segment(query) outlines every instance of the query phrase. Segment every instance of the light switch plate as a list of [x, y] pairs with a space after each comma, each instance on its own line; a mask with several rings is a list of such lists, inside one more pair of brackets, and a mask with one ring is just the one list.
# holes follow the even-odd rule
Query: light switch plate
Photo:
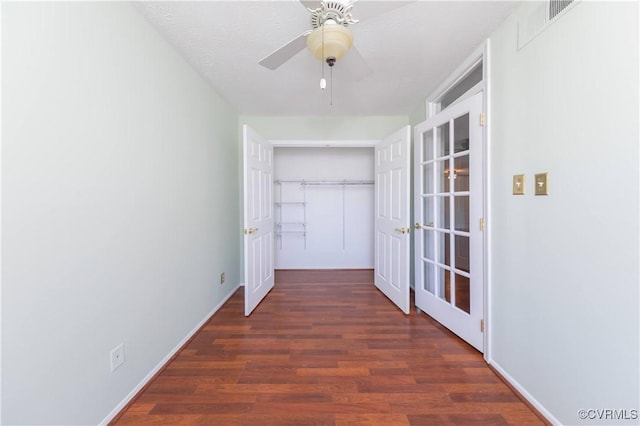
[[518, 175], [514, 175], [513, 178], [513, 195], [524, 195], [525, 193], [525, 176], [524, 174], [520, 174]]
[[538, 173], [540, 174], [535, 174], [535, 194], [536, 196], [543, 195], [548, 195], [548, 173]]

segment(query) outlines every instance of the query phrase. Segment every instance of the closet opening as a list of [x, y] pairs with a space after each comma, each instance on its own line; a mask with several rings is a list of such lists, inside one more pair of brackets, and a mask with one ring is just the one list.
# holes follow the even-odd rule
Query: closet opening
[[[343, 282], [356, 279], [360, 282], [373, 282], [374, 252], [374, 147], [274, 147], [273, 177], [274, 223], [274, 264], [276, 272], [276, 282]], [[328, 274], [330, 269], [336, 272]]]

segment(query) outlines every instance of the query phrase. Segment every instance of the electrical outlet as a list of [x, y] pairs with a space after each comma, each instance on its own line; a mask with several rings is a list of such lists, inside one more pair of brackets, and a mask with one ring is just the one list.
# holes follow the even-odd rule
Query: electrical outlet
[[222, 285], [225, 281], [225, 273], [223, 273], [225, 272], [221, 273], [220, 278], [220, 284]]
[[115, 371], [119, 367], [125, 362], [124, 348], [124, 344], [122, 343], [111, 351], [110, 356], [111, 372]]

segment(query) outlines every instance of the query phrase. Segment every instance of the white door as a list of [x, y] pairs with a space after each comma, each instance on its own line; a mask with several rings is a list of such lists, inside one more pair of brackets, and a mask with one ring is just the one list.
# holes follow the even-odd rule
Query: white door
[[479, 350], [483, 352], [483, 227], [483, 137], [481, 124], [482, 102], [482, 92], [473, 97], [452, 106], [417, 126], [414, 135], [414, 163], [415, 263], [415, 304], [421, 309]]
[[274, 285], [274, 231], [273, 208], [273, 149], [270, 143], [245, 124], [243, 130], [243, 137], [244, 205], [244, 244], [245, 286], [245, 315], [248, 316], [256, 307]]
[[375, 147], [375, 230], [374, 283], [383, 293], [405, 313], [409, 314], [409, 289], [410, 207], [409, 193], [410, 189], [410, 127], [407, 126], [387, 138]]

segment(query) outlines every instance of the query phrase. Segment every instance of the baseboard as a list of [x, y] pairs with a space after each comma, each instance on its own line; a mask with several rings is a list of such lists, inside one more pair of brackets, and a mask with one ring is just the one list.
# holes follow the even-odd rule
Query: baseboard
[[492, 360], [487, 360], [489, 367], [529, 406], [540, 419], [552, 425], [561, 425], [561, 422], [557, 419], [521, 385], [498, 364]]
[[106, 426], [120, 414], [124, 409], [149, 383], [172, 359], [191, 339], [206, 323], [236, 292], [243, 284], [239, 284], [233, 288], [223, 300], [219, 303], [171, 350], [142, 380], [103, 420], [99, 424], [99, 426]]

